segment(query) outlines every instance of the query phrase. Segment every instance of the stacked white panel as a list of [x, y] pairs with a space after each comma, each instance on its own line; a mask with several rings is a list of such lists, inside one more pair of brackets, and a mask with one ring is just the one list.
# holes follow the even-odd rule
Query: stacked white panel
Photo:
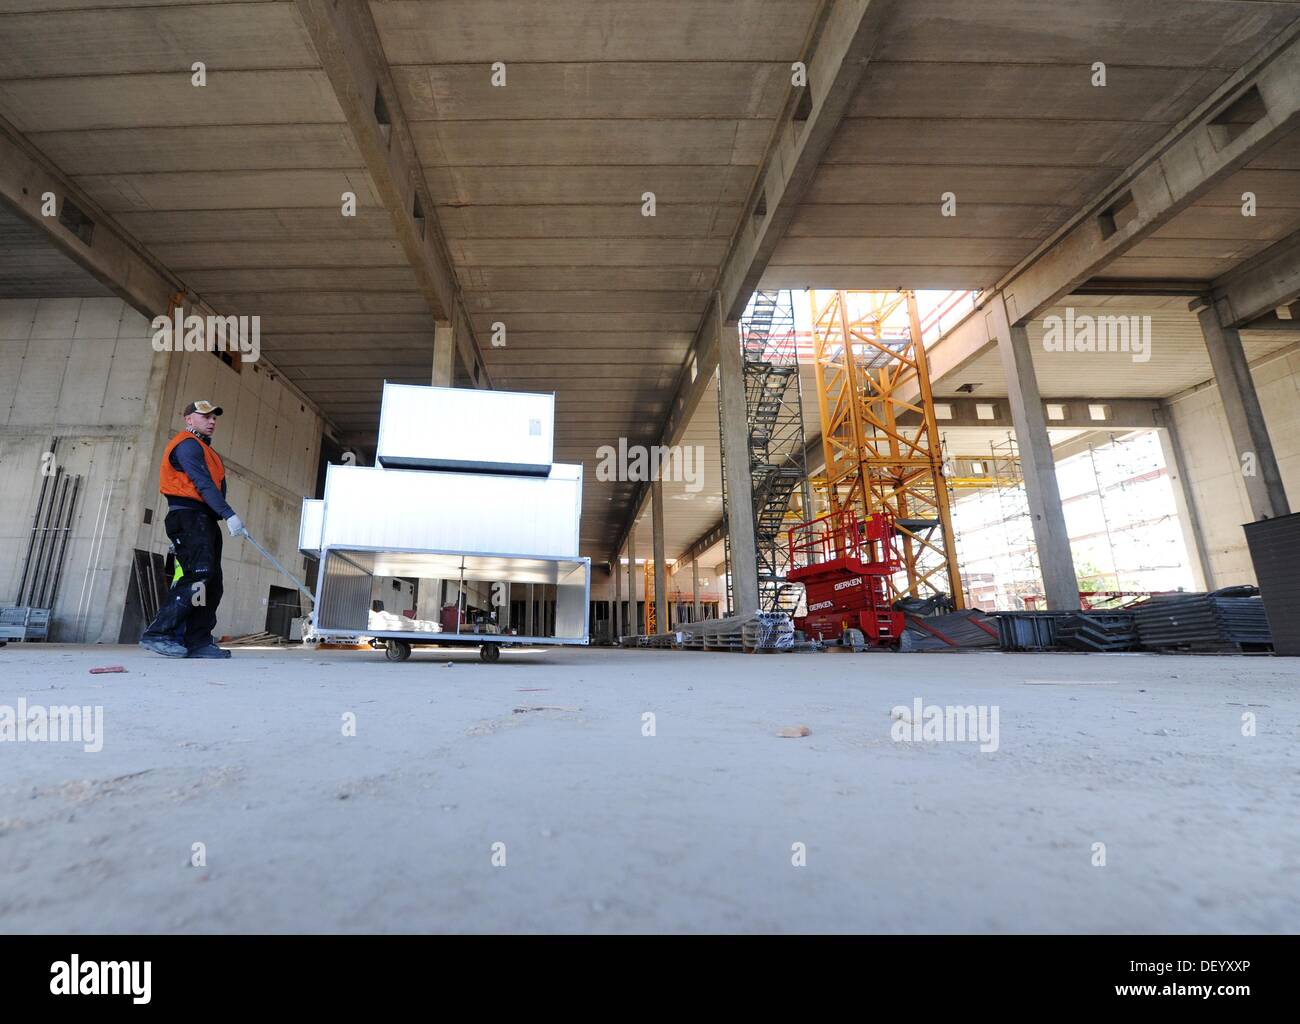
[[387, 468], [430, 469], [516, 473], [546, 476], [554, 454], [554, 395], [407, 385], [384, 383], [376, 457], [377, 463]]
[[327, 471], [324, 522], [320, 546], [578, 558], [582, 465], [554, 465], [546, 477], [390, 469], [331, 465]]

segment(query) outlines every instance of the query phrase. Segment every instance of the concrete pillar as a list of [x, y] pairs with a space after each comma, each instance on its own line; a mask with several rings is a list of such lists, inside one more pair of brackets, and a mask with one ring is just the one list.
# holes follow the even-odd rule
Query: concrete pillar
[[752, 614], [759, 609], [757, 558], [746, 403], [738, 323], [734, 321], [722, 323], [720, 309], [715, 319], [719, 324], [719, 392], [721, 440], [725, 461], [727, 507], [725, 511], [730, 542], [732, 599], [732, 614]]
[[996, 338], [1008, 387], [1008, 400], [1012, 416], [1048, 610], [1076, 610], [1080, 607], [1077, 582], [1055, 470], [1055, 462], [1047, 432], [1043, 406], [1033, 365], [1028, 335], [1024, 327], [1011, 324], [1000, 292], [993, 299], [986, 315], [991, 337]]
[[1192, 573], [1194, 589], [1206, 591], [1213, 587], [1213, 573], [1207, 552], [1199, 516], [1194, 497], [1183, 469], [1184, 461], [1181, 443], [1173, 423], [1172, 413], [1162, 405], [1161, 416], [1164, 426], [1156, 431], [1171, 484], [1188, 563]]
[[700, 621], [702, 617], [701, 611], [700, 588], [698, 565], [698, 557], [693, 557], [691, 562], [692, 582], [692, 613], [694, 621]]
[[658, 632], [665, 633], [672, 627], [668, 617], [667, 584], [666, 579], [663, 496], [662, 479], [656, 479], [651, 482], [652, 510], [652, 537], [654, 561], [655, 617]]
[[530, 583], [527, 589], [527, 597], [525, 617], [525, 633], [529, 636], [533, 636], [538, 635], [534, 632], [535, 626], [535, 585]]
[[611, 567], [614, 598], [611, 610], [611, 638], [616, 641], [622, 635], [620, 624], [622, 617], [621, 602], [622, 604], [621, 588], [622, 576], [620, 571], [619, 558], [617, 554]]
[[435, 322], [432, 372], [432, 386], [450, 387], [453, 383], [455, 352], [455, 332], [452, 322], [439, 320]]
[[628, 536], [628, 580], [629, 586], [628, 635], [637, 635], [641, 633], [637, 603], [636, 550], [635, 539], [635, 521]]
[[1223, 326], [1214, 306], [1205, 306], [1197, 312], [1227, 422], [1253, 516], [1256, 521], [1287, 515], [1290, 509], [1279, 469], [1238, 330]]

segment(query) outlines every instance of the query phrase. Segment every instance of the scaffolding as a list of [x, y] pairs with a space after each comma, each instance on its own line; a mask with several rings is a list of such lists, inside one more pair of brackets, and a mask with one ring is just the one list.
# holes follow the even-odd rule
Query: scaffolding
[[[759, 600], [759, 610], [794, 613], [802, 597], [802, 587], [786, 582], [786, 529], [791, 513], [792, 497], [806, 486], [807, 475], [801, 390], [793, 298], [791, 291], [756, 291], [739, 325], [747, 424], [747, 439], [753, 500]], [[725, 535], [724, 542], [728, 607], [732, 607], [730, 536]], [[725, 463], [722, 469], [724, 518], [727, 505]], [[797, 506], [802, 510], [806, 502], [802, 495]]]
[[891, 514], [901, 540], [902, 569], [889, 582], [892, 599], [947, 596], [959, 610], [965, 606], [952, 529], [949, 499], [916, 298], [914, 292], [810, 292], [814, 368], [820, 405], [827, 494], [831, 513], [850, 509], [864, 517], [880, 511]]

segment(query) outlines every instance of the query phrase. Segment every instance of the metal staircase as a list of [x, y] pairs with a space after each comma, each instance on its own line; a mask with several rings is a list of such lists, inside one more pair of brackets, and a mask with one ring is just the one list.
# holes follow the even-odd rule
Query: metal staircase
[[[760, 610], [794, 612], [803, 594], [802, 586], [785, 582], [786, 556], [783, 529], [794, 491], [804, 484], [807, 474], [793, 300], [790, 291], [757, 291], [740, 323], [748, 434], [748, 444], [754, 508]], [[728, 537], [726, 551], [727, 563], [732, 562]], [[724, 469], [724, 509], [726, 502]]]

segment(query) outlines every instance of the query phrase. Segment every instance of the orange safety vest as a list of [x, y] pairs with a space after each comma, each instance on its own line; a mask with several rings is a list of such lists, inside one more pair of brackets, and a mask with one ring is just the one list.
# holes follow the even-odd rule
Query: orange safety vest
[[185, 473], [173, 466], [170, 460], [173, 451], [178, 444], [188, 439], [198, 440], [202, 448], [207, 469], [215, 486], [220, 490], [225, 478], [224, 466], [220, 457], [210, 444], [206, 444], [194, 434], [186, 430], [178, 433], [168, 442], [163, 454], [160, 469], [160, 492], [165, 496], [185, 497], [199, 501], [204, 501], [195, 485]]

